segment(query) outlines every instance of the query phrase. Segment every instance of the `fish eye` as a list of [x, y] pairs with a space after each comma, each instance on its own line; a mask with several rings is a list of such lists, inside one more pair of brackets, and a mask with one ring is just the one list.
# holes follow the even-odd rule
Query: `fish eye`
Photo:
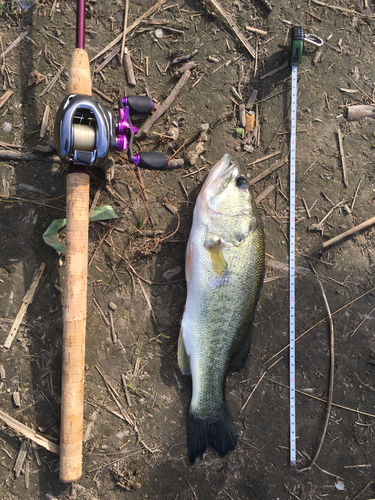
[[240, 189], [242, 189], [248, 187], [248, 181], [243, 175], [239, 175], [241, 176], [237, 177], [235, 182], [237, 187]]

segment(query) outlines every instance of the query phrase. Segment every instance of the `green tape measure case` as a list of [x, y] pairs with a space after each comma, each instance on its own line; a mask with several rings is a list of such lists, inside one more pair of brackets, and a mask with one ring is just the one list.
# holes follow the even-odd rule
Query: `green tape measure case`
[[302, 56], [304, 44], [305, 34], [304, 28], [301, 26], [294, 26], [290, 31], [290, 66], [297, 66], [300, 64]]

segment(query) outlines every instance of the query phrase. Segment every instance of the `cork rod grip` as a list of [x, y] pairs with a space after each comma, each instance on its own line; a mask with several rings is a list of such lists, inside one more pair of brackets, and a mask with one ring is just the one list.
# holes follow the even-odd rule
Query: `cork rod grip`
[[76, 48], [73, 52], [71, 59], [71, 63], [70, 67], [68, 83], [68, 94], [79, 94], [92, 95], [91, 82], [91, 78], [89, 60], [88, 55], [85, 49]]
[[[60, 480], [67, 483], [79, 480], [82, 474], [82, 452], [84, 389], [85, 345], [87, 305], [88, 232], [89, 220], [89, 180], [88, 169], [84, 172], [73, 165], [72, 171], [67, 174], [66, 248], [66, 276], [63, 327], [62, 382], [61, 415], [60, 446]], [[91, 94], [91, 87], [90, 70], [88, 56], [84, 49], [75, 49], [72, 59], [68, 90], [72, 93]]]

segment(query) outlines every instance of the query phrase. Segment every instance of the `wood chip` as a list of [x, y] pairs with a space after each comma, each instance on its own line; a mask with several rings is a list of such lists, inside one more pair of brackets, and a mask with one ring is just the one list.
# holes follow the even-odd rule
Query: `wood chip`
[[38, 286], [46, 265], [45, 263], [42, 263], [39, 268], [35, 275], [31, 285], [22, 302], [22, 304], [9, 333], [4, 345], [5, 348], [10, 348], [15, 337], [18, 331], [20, 324], [22, 321], [29, 305], [32, 303]]
[[122, 380], [124, 388], [125, 395], [127, 402], [128, 406], [130, 407], [132, 406], [128, 390], [127, 386], [127, 382], [126, 377], [123, 373], [122, 376]]
[[358, 92], [358, 90], [354, 89], [350, 89], [340, 88], [341, 91], [345, 93], [352, 94], [354, 94]]
[[36, 431], [26, 426], [1, 410], [0, 411], [0, 418], [5, 421], [7, 425], [17, 432], [18, 432], [40, 445], [49, 451], [59, 455], [60, 451], [59, 446], [53, 443], [43, 436], [39, 435]]
[[18, 478], [20, 474], [22, 467], [26, 457], [27, 451], [27, 449], [24, 443], [22, 442], [20, 449], [18, 453], [17, 457], [13, 470], [15, 473], [15, 477]]
[[[266, 266], [271, 267], [276, 269], [280, 269], [286, 272], [289, 272], [289, 265], [281, 262], [280, 261], [270, 260], [266, 260], [266, 263], [265, 261]], [[295, 267], [296, 274], [297, 273], [303, 275], [309, 274], [309, 270], [305, 268], [299, 267]]]
[[94, 297], [93, 300], [94, 303], [97, 307], [104, 322], [105, 322], [106, 326], [110, 327], [110, 323], [107, 317], [100, 306], [98, 302]]
[[2, 107], [11, 96], [13, 93], [13, 91], [9, 89], [3, 94], [3, 95], [0, 99], [0, 108]]
[[40, 134], [40, 138], [44, 138], [45, 136], [48, 125], [48, 121], [50, 113], [50, 106], [47, 104], [44, 111], [41, 127]]
[[278, 169], [282, 166], [287, 162], [287, 159], [283, 158], [281, 158], [274, 163], [268, 168], [266, 169], [257, 176], [251, 179], [249, 183], [251, 186], [258, 182]]
[[255, 203], [258, 205], [264, 199], [276, 188], [277, 184], [275, 184], [269, 186], [259, 194], [255, 200]]
[[248, 31], [257, 33], [264, 36], [268, 34], [268, 32], [257, 28], [252, 27], [248, 25], [247, 24], [245, 29]]
[[42, 464], [41, 460], [40, 459], [39, 452], [37, 448], [33, 446], [32, 448], [35, 458], [36, 461], [38, 466], [40, 467]]
[[14, 391], [16, 392], [13, 392], [13, 398], [14, 404], [18, 407], [22, 406], [21, 405], [20, 397], [20, 393], [18, 391]]
[[348, 107], [347, 114], [347, 120], [350, 121], [354, 121], [359, 120], [366, 117], [370, 117], [375, 118], [375, 106], [371, 105], [354, 105], [356, 106], [352, 106]]
[[245, 104], [243, 103], [242, 102], [239, 106], [239, 116], [240, 126], [244, 128], [245, 128], [247, 123], [246, 119], [246, 115]]
[[118, 47], [116, 47], [104, 60], [97, 68], [95, 68], [93, 72], [96, 74], [100, 73], [104, 67], [108, 65], [108, 64], [120, 51], [120, 46]]
[[110, 326], [112, 338], [113, 343], [116, 344], [117, 344], [117, 337], [114, 326], [113, 316], [112, 311], [109, 311], [110, 322]]
[[25, 466], [25, 488], [28, 489], [29, 489], [30, 481], [30, 463], [29, 459], [26, 459]]
[[345, 155], [344, 151], [342, 138], [342, 134], [340, 129], [337, 130], [338, 138], [340, 155], [341, 159], [343, 176], [343, 180], [345, 187], [348, 187], [348, 181], [346, 163]]
[[136, 81], [133, 66], [130, 55], [126, 50], [123, 61], [126, 73], [127, 80], [128, 84], [132, 86], [136, 86]]

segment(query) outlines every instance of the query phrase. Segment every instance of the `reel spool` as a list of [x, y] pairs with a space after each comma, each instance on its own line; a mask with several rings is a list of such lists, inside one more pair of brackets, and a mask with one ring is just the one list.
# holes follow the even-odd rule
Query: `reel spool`
[[90, 125], [73, 124], [73, 146], [74, 150], [91, 151], [95, 150], [96, 140], [96, 131], [94, 127]]

